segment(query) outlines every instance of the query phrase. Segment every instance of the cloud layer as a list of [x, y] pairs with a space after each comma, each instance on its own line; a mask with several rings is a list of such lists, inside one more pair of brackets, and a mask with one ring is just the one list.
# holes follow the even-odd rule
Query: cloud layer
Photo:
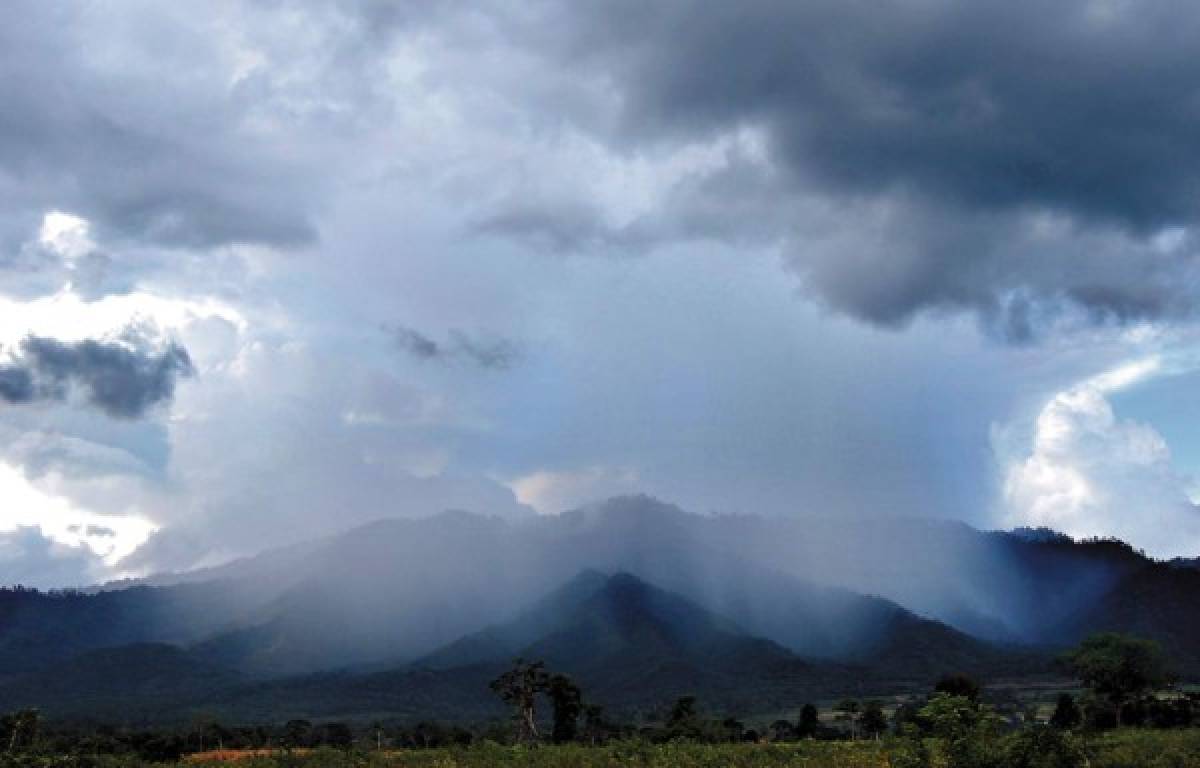
[[[809, 287], [833, 307], [875, 323], [896, 326], [928, 310], [968, 308], [1011, 339], [1022, 340], [1072, 309], [1085, 321], [1131, 322], [1194, 315], [1197, 277], [1194, 228], [1200, 208], [1197, 84], [1200, 68], [1192, 54], [1200, 35], [1193, 9], [1173, 0], [1138, 5], [1082, 0], [1054, 4], [979, 1], [968, 4], [898, 0], [875, 4], [759, 0], [721, 8], [690, 0], [660, 3], [552, 4], [552, 19], [557, 41], [540, 38], [551, 55], [607, 83], [619, 119], [589, 126], [618, 146], [642, 148], [673, 142], [705, 142], [751, 127], [763, 133], [767, 160], [756, 167], [735, 157], [722, 169], [684, 184], [685, 190], [710, 185], [737, 168], [742, 195], [725, 195], [731, 204], [760, 199], [758, 210], [739, 210], [738, 231], [774, 228]], [[596, 219], [567, 209], [542, 209], [500, 218], [502, 226], [564, 246], [595, 239]], [[697, 215], [684, 229], [711, 234], [711, 221]]]
[[645, 491], [700, 511], [956, 517], [981, 526], [1043, 521], [1079, 534], [1117, 534], [1164, 552], [1185, 539], [1188, 479], [1200, 468], [1200, 441], [1167, 423], [1200, 412], [1194, 386], [1154, 395], [1148, 382], [1112, 391], [1096, 383], [1135, 360], [1191, 353], [1197, 339], [1200, 15], [1185, 3], [887, 0], [883, 2], [564, 2], [447, 4], [221, 2], [201, 18], [184, 6], [136, 0], [115, 10], [18, 1], [0, 35], [0, 268], [0, 478], [23, 494], [28, 510], [0, 518], [31, 570], [9, 557], [0, 574], [65, 573], [51, 556], [84, 554], [88, 574], [192, 567], [380, 518], [461, 507], [510, 517], [552, 511], [606, 494]]

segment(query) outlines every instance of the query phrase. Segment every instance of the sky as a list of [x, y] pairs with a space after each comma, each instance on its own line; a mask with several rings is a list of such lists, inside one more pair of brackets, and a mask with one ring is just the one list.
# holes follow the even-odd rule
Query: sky
[[792, 2], [372, 2], [241, 0], [56, 4], [16, 0], [0, 25], [0, 583], [58, 587], [202, 566], [381, 519], [464, 509], [511, 519], [557, 512], [612, 495], [645, 492], [701, 513], [958, 518], [983, 529], [1046, 525], [1075, 536], [1118, 536], [1158, 557], [1200, 556], [1200, 252], [1200, 14], [1191, 3], [1155, 0]]

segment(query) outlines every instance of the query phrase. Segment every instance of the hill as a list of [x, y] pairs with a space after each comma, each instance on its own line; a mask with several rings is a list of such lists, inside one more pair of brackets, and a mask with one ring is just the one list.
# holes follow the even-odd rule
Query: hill
[[186, 719], [189, 707], [219, 696], [239, 685], [241, 679], [236, 673], [210, 664], [174, 646], [156, 643], [138, 643], [83, 653], [60, 664], [13, 678], [0, 687], [0, 709], [6, 711], [33, 706], [55, 717], [130, 723], [146, 723]]
[[[772, 692], [752, 681], [760, 668], [752, 665], [722, 678], [721, 665], [671, 648], [661, 620], [668, 604], [653, 596], [656, 589], [708, 617], [701, 625], [756, 651], [744, 653], [803, 689], [811, 683], [836, 689], [849, 673], [873, 685], [920, 685], [949, 670], [987, 677], [1040, 672], [1047, 654], [1099, 629], [1132, 632], [1161, 640], [1186, 676], [1200, 679], [1200, 629], [1193, 617], [1200, 571], [1177, 563], [1158, 563], [1118, 541], [1076, 541], [1048, 531], [981, 532], [959, 523], [926, 520], [781, 518], [694, 515], [646, 497], [622, 497], [556, 516], [510, 522], [461, 512], [409, 520], [385, 520], [332, 537], [191, 574], [177, 574], [68, 594], [0, 589], [0, 687], [61, 666], [96, 650], [173, 645], [191, 662], [235, 676], [241, 702], [286, 702], [275, 692], [316, 683], [370, 686], [379, 674], [380, 698], [401, 707], [440, 696], [462, 704], [487, 672], [515, 651], [561, 654], [568, 636], [627, 677], [594, 675], [596, 686], [611, 685], [614, 698], [643, 706], [687, 678], [718, 696], [735, 697], [729, 678], [739, 678], [746, 690]], [[629, 601], [643, 631], [623, 654], [597, 643], [625, 639], [612, 598], [608, 615], [596, 603], [572, 636], [564, 623], [607, 589]], [[608, 574], [622, 574], [645, 588], [619, 591]], [[580, 658], [557, 660], [583, 677], [594, 673]], [[341, 704], [357, 711], [356, 694], [347, 688]]]

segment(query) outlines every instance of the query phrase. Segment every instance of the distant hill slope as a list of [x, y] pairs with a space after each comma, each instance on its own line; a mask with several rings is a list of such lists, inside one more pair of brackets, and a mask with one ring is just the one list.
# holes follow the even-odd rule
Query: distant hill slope
[[161, 577], [136, 586], [111, 585], [87, 594], [45, 594], [24, 590], [0, 590], [0, 681], [50, 667], [89, 651], [143, 642], [181, 646], [196, 660], [261, 681], [348, 669], [398, 669], [471, 636], [475, 650], [458, 649], [465, 660], [494, 658], [494, 649], [524, 647], [547, 633], [527, 631], [522, 641], [497, 633], [554, 585], [566, 584], [586, 568], [601, 574], [627, 573], [812, 664], [824, 667], [853, 666], [877, 678], [917, 681], [949, 668], [985, 676], [1035, 669], [1040, 662], [996, 647], [1021, 643], [1050, 648], [1075, 642], [1087, 631], [1110, 629], [1139, 632], [1162, 641], [1187, 673], [1200, 678], [1200, 631], [1194, 620], [1200, 570], [1153, 562], [1121, 542], [1075, 542], [1050, 532], [983, 533], [960, 523], [929, 520], [784, 518], [694, 515], [646, 497], [621, 497], [561, 515], [511, 522], [463, 512], [420, 519], [383, 521], [332, 537], [191, 574]]
[[714, 709], [747, 712], [795, 706], [832, 686], [841, 691], [857, 684], [858, 669], [807, 662], [773, 641], [748, 635], [730, 620], [713, 614], [675, 594], [660, 589], [624, 572], [610, 576], [586, 570], [510, 621], [464, 636], [403, 669], [363, 674], [340, 674], [265, 683], [242, 689], [229, 697], [228, 704], [238, 715], [266, 711], [282, 700], [287, 709], [348, 716], [368, 710], [410, 713], [414, 716], [485, 717], [504, 713], [486, 685], [517, 657], [544, 660], [552, 671], [566, 673], [579, 682], [590, 700], [625, 713], [659, 711], [681, 695], [697, 695]]
[[88, 594], [79, 592], [45, 593], [22, 589], [0, 589], [0, 678], [43, 668], [87, 651], [141, 642], [185, 644], [204, 638], [237, 621], [245, 609], [244, 590], [227, 582], [209, 582], [164, 588], [142, 587]]
[[[696, 695], [715, 710], [748, 713], [788, 709], [822, 696], [927, 687], [933, 673], [961, 669], [962, 659], [954, 658], [952, 667], [934, 659], [961, 640], [951, 629], [949, 645], [924, 630], [928, 623], [897, 612], [898, 629], [881, 652], [885, 665], [849, 665], [803, 659], [777, 642], [751, 635], [734, 622], [625, 572], [610, 576], [586, 570], [508, 621], [464, 636], [412, 664], [373, 672], [334, 672], [264, 681], [249, 681], [191, 652], [161, 644], [130, 645], [86, 653], [64, 663], [0, 684], [0, 706], [37, 706], [53, 717], [118, 717], [124, 721], [183, 721], [198, 710], [239, 721], [278, 720], [293, 717], [361, 718], [378, 716], [477, 720], [504, 714], [486, 684], [518, 657], [544, 660], [553, 671], [567, 673], [582, 685], [590, 700], [625, 713], [660, 712], [680, 695]], [[905, 648], [921, 657], [915, 663], [894, 648]], [[922, 644], [913, 644], [906, 633], [915, 630]]]
[[73, 718], [130, 723], [185, 720], [189, 707], [230, 691], [243, 681], [237, 674], [199, 659], [175, 646], [153, 643], [139, 643], [87, 652], [49, 668], [15, 677], [0, 687], [0, 711], [33, 706], [55, 718]]
[[[638, 654], [646, 655], [652, 648], [677, 658], [688, 658], [707, 643], [720, 650], [704, 662], [711, 669], [720, 669], [717, 659], [740, 657], [730, 646], [730, 639], [754, 637], [754, 651], [742, 657], [772, 662], [772, 671], [779, 672], [776, 662], [794, 662], [801, 658], [785, 645], [762, 637], [748, 626], [711, 612], [677, 594], [658, 589], [630, 574], [619, 574], [607, 579], [597, 571], [585, 571], [514, 619], [463, 637], [416, 662], [419, 666], [439, 670], [474, 664], [504, 661], [517, 656], [552, 659], [581, 675], [594, 664], [611, 676], [614, 665], [609, 657], [613, 647], [635, 646]], [[873, 680], [928, 682], [947, 672], [963, 672], [981, 675], [1039, 670], [1039, 658], [1007, 652], [963, 634], [939, 622], [925, 620], [887, 602], [862, 599], [878, 624], [871, 627], [871, 641], [853, 646], [858, 650], [829, 665], [829, 659], [804, 659], [808, 665], [823, 662], [826, 669], [844, 669], [848, 663]], [[787, 616], [791, 596], [786, 583], [775, 585], [772, 594]], [[650, 632], [633, 640], [621, 618], [626, 617], [633, 628], [674, 627], [675, 631]], [[806, 618], [814, 614], [805, 604], [802, 610], [790, 614], [797, 624], [791, 634], [802, 635]], [[800, 599], [811, 598], [811, 589], [801, 586]], [[673, 648], [672, 643], [682, 643], [690, 637], [685, 647]], [[673, 617], [670, 621], [657, 617], [658, 612]]]
[[1128, 574], [1103, 597], [1081, 615], [1072, 617], [1063, 630], [1081, 638], [1090, 633], [1100, 631], [1115, 631], [1155, 639], [1161, 643], [1177, 673], [1189, 679], [1200, 679], [1200, 570], [1147, 566]]
[[927, 687], [937, 674], [963, 669], [984, 659], [993, 664], [1012, 657], [940, 624], [924, 621], [898, 610], [892, 617], [896, 625], [879, 647], [880, 657], [869, 664], [856, 665], [803, 659], [780, 644], [753, 635], [733, 621], [625, 572], [609, 576], [591, 570], [582, 572], [511, 619], [457, 639], [405, 668], [362, 674], [343, 673], [264, 683], [238, 690], [224, 701], [232, 713], [242, 717], [269, 712], [306, 712], [328, 716], [360, 716], [364, 712], [396, 712], [398, 716], [478, 719], [505, 714], [485, 686], [517, 657], [545, 660], [552, 671], [567, 673], [580, 683], [589, 699], [626, 714], [660, 712], [680, 695], [698, 695], [709, 709], [746, 714], [792, 708], [819, 697], [870, 694]]

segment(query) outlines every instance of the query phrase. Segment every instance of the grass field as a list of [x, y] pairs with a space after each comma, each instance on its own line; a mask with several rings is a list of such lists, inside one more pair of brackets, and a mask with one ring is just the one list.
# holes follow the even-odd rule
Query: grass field
[[[591, 748], [578, 746], [547, 746], [531, 749], [485, 745], [471, 748], [366, 752], [321, 749], [288, 755], [227, 752], [190, 756], [187, 766], [228, 764], [234, 760], [240, 768], [275, 768], [289, 765], [299, 768], [490, 768], [525, 766], [536, 768], [764, 768], [795, 766], [802, 768], [895, 768], [899, 763], [896, 742], [809, 742], [782, 744], [741, 744], [719, 745], [676, 744], [655, 745], [633, 742]], [[1083, 738], [1090, 768], [1200, 768], [1200, 729], [1173, 731], [1127, 730]], [[931, 765], [955, 768], [935, 757]], [[1039, 763], [1014, 768], [1042, 768]]]

